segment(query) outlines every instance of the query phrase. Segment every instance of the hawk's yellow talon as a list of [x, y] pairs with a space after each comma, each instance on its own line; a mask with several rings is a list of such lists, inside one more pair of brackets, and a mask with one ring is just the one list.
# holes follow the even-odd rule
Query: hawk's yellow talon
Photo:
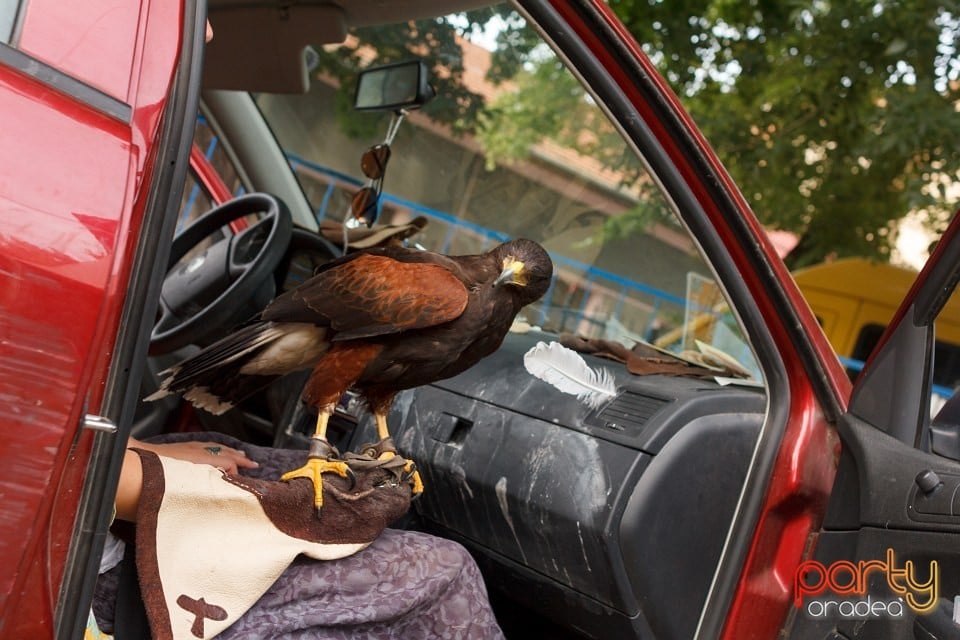
[[341, 461], [332, 461], [319, 458], [309, 458], [304, 466], [283, 475], [280, 480], [287, 481], [294, 478], [305, 477], [311, 479], [315, 491], [314, 503], [318, 511], [323, 505], [322, 477], [322, 473], [334, 473], [344, 478], [348, 477], [350, 471], [346, 463]]
[[[413, 461], [408, 460], [404, 467], [404, 471], [409, 472], [413, 471], [412, 477], [413, 485], [412, 492], [414, 496], [421, 494], [424, 490], [424, 486], [421, 478], [419, 472], [415, 470], [415, 465]], [[395, 457], [397, 454], [391, 451], [385, 451], [378, 456], [378, 459], [383, 460], [389, 460]]]
[[[408, 461], [403, 470], [407, 472], [413, 471], [412, 479], [413, 483], [412, 494], [416, 496], [424, 492], [424, 486], [422, 480], [418, 471], [414, 470], [415, 466], [412, 461]], [[381, 413], [375, 413], [375, 419], [379, 438], [381, 442], [390, 437], [387, 426], [386, 415]], [[385, 451], [377, 457], [381, 460], [387, 460], [391, 459], [397, 455], [394, 451]]]
[[[414, 497], [424, 492], [424, 486], [422, 480], [418, 471], [414, 470], [412, 477], [413, 484], [412, 493]], [[413, 462], [408, 462], [404, 469], [409, 472], [413, 466]]]

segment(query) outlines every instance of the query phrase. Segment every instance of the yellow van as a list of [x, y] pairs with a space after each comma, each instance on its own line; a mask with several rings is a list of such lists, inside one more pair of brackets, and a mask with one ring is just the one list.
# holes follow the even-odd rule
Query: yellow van
[[[831, 344], [853, 375], [858, 372], [874, 347], [917, 275], [916, 271], [858, 258], [847, 258], [798, 270], [793, 275], [804, 296], [821, 324]], [[937, 337], [934, 361], [934, 384], [943, 388], [936, 391], [947, 397], [960, 383], [960, 300], [953, 296], [937, 319], [936, 330]]]

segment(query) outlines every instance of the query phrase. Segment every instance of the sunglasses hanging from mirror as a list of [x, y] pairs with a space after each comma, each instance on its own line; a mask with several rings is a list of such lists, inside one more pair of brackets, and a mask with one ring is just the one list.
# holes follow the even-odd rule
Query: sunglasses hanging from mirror
[[398, 110], [392, 116], [384, 142], [372, 146], [365, 151], [361, 157], [361, 171], [368, 180], [367, 184], [356, 192], [351, 200], [349, 216], [344, 226], [344, 247], [346, 247], [347, 237], [346, 229], [365, 225], [371, 228], [380, 216], [382, 205], [381, 198], [386, 168], [391, 155], [391, 146], [402, 121], [407, 113], [405, 110]]
[[392, 111], [393, 113], [384, 141], [369, 148], [361, 157], [361, 170], [368, 180], [367, 184], [355, 193], [343, 225], [343, 249], [346, 254], [348, 243], [348, 229], [365, 225], [372, 228], [381, 214], [383, 186], [386, 167], [391, 155], [391, 146], [403, 119], [411, 109], [418, 109], [435, 96], [435, 91], [428, 81], [428, 68], [425, 62], [415, 59], [366, 69], [359, 74], [353, 107], [360, 111]]

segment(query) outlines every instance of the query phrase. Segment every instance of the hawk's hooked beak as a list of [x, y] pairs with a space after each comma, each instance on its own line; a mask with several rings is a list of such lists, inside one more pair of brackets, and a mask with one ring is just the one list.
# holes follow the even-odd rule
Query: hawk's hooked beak
[[498, 277], [494, 283], [494, 287], [506, 284], [513, 284], [521, 286], [526, 286], [526, 277], [524, 273], [525, 264], [511, 256], [509, 256], [503, 260], [502, 270]]

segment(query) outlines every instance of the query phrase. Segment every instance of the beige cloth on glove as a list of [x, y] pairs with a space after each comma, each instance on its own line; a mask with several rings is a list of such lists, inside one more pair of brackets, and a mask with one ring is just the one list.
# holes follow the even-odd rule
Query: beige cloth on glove
[[142, 461], [144, 480], [136, 533], [137, 571], [153, 638], [213, 638], [244, 614], [300, 553], [321, 561], [341, 558], [365, 548], [390, 524], [408, 510], [412, 492], [402, 468], [406, 461], [399, 456], [388, 462], [366, 459], [352, 466], [357, 476], [356, 486], [333, 474], [324, 474], [324, 505], [319, 519], [314, 508], [312, 483], [306, 478], [283, 482], [230, 476], [213, 467], [175, 460], [137, 449]]

